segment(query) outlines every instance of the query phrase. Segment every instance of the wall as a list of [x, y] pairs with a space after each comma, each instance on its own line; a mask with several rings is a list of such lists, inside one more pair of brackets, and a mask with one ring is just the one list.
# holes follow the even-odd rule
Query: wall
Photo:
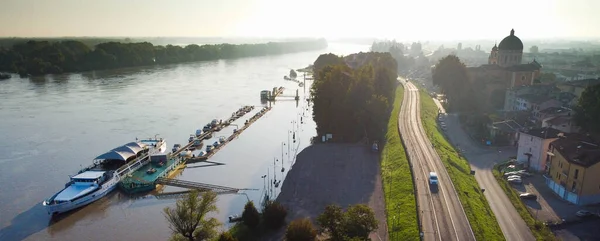
[[499, 50], [498, 59], [499, 65], [503, 67], [506, 67], [518, 64], [520, 64], [522, 60], [522, 50]]
[[525, 153], [530, 153], [532, 154], [529, 162], [531, 171], [544, 172], [546, 167], [546, 160], [548, 148], [549, 144], [558, 138], [544, 139], [521, 132], [518, 144], [517, 161], [527, 163], [528, 157]]

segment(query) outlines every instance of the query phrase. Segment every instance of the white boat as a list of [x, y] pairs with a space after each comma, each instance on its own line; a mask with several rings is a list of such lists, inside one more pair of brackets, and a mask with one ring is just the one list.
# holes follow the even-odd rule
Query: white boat
[[149, 161], [149, 156], [155, 154], [166, 152], [167, 146], [165, 139], [154, 139], [146, 139], [128, 143], [114, 149], [95, 158], [92, 165], [81, 170], [75, 176], [71, 176], [69, 181], [62, 190], [43, 202], [48, 214], [53, 215], [66, 212], [89, 204], [105, 196], [116, 188], [122, 176], [129, 174], [141, 167], [144, 163]]
[[70, 182], [65, 185], [65, 188], [53, 196], [49, 199], [44, 201], [43, 204], [46, 208], [47, 212], [52, 215], [65, 212], [80, 207], [84, 206], [97, 200], [103, 197], [115, 189], [120, 179], [119, 177], [114, 175], [114, 171], [96, 171], [90, 170], [76, 175], [70, 178]]

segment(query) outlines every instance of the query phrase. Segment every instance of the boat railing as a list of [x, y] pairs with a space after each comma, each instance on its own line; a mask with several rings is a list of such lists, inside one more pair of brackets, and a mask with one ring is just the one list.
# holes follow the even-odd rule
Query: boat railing
[[142, 166], [148, 163], [150, 160], [149, 156], [152, 154], [148, 153], [147, 153], [137, 158], [133, 161], [121, 167], [116, 171], [116, 175], [120, 176], [124, 176], [135, 171], [141, 167]]

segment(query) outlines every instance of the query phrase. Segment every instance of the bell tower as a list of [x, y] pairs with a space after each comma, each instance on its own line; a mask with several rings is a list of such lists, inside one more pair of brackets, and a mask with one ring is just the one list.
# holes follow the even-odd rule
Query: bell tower
[[498, 64], [498, 48], [496, 44], [495, 44], [491, 51], [490, 55], [488, 59], [488, 64], [492, 64], [494, 65]]

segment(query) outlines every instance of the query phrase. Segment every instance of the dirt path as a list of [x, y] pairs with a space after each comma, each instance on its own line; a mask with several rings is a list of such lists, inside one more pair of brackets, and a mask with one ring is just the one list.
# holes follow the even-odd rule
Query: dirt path
[[[316, 218], [324, 209], [326, 205], [334, 203], [346, 208], [347, 206], [360, 203], [369, 205], [374, 211], [379, 224], [379, 229], [370, 235], [372, 240], [388, 240], [384, 198], [380, 173], [379, 156], [370, 153], [364, 145], [340, 144], [317, 144], [307, 148], [298, 154], [296, 161], [285, 180], [277, 200], [289, 209], [288, 222], [297, 218], [308, 217], [316, 224]], [[275, 236], [267, 240], [282, 240], [283, 230]]]

